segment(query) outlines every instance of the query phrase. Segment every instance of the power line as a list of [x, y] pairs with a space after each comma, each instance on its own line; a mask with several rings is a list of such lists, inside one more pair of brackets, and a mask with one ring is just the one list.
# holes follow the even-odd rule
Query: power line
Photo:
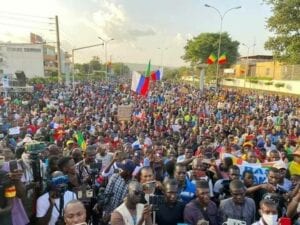
[[54, 29], [45, 28], [41, 28], [29, 26], [16, 24], [4, 23], [0, 23], [2, 25], [8, 26], [12, 26], [24, 28], [28, 28], [33, 29], [40, 30], [55, 31]]
[[23, 22], [26, 22], [39, 23], [53, 25], [56, 23], [52, 23], [43, 21], [33, 20], [25, 18], [20, 18], [12, 16], [1, 15], [0, 13], [0, 17], [7, 18], [5, 19], [11, 20], [15, 20]]
[[45, 17], [33, 15], [24, 14], [20, 13], [16, 13], [3, 11], [0, 11], [0, 13], [9, 14], [18, 16], [27, 17], [39, 18], [46, 19], [56, 19], [53, 17]]

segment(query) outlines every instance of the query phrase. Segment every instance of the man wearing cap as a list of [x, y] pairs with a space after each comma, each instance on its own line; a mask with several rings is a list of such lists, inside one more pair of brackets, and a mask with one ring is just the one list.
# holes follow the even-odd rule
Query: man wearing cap
[[62, 220], [63, 213], [63, 209], [69, 201], [76, 199], [76, 193], [66, 190], [68, 180], [66, 176], [60, 171], [56, 171], [51, 174], [51, 180], [49, 186], [49, 191], [44, 194], [38, 198], [36, 208], [37, 225], [41, 225], [40, 224], [44, 225], [48, 224], [49, 225], [55, 225], [58, 220]]
[[[76, 173], [78, 177], [81, 184], [91, 184], [92, 182], [92, 172], [91, 165], [99, 162], [96, 159], [96, 147], [92, 145], [88, 145], [90, 146], [87, 146], [85, 158], [81, 161], [79, 162], [75, 165]], [[99, 175], [100, 173], [101, 168], [98, 168]]]
[[287, 166], [283, 161], [279, 161], [274, 164], [273, 167], [278, 169], [279, 171], [279, 177], [277, 186], [278, 186], [287, 192], [291, 191], [292, 187], [292, 182], [288, 179], [286, 178]]
[[108, 196], [112, 196], [109, 202], [105, 207], [104, 210], [106, 217], [110, 215], [110, 213], [120, 205], [125, 197], [128, 191], [128, 185], [132, 178], [132, 174], [136, 166], [134, 162], [131, 160], [127, 159], [122, 162], [123, 163], [118, 163], [119, 173], [112, 175], [107, 186], [105, 190], [105, 194]]
[[70, 156], [70, 154], [72, 150], [74, 142], [73, 140], [69, 140], [66, 142], [66, 146], [63, 151], [63, 156]]
[[291, 175], [300, 175], [300, 148], [298, 148], [294, 151], [293, 156], [293, 161], [289, 164], [289, 168], [288, 168]]

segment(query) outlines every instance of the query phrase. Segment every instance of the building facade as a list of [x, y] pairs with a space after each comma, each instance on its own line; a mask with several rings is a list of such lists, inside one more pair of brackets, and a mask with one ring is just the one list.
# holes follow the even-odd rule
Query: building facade
[[233, 67], [235, 71], [234, 76], [237, 77], [243, 78], [258, 77], [269, 78], [273, 80], [300, 80], [300, 65], [292, 65], [284, 64], [274, 60], [272, 56], [262, 55], [256, 55], [254, 56], [244, 57], [240, 57], [237, 63]]
[[15, 74], [16, 71], [24, 71], [27, 78], [40, 77], [44, 76], [43, 48], [43, 44], [31, 44], [23, 43], [19, 44], [13, 43], [0, 43], [0, 74]]

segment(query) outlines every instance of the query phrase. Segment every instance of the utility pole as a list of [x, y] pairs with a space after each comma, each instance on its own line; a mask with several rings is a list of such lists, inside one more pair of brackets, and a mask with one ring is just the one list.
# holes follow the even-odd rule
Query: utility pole
[[61, 72], [61, 62], [60, 45], [60, 41], [59, 30], [58, 17], [56, 14], [55, 18], [56, 30], [56, 38], [57, 42], [56, 40], [57, 46], [57, 61], [58, 65], [57, 63], [58, 73], [58, 82], [60, 83], [62, 81]]

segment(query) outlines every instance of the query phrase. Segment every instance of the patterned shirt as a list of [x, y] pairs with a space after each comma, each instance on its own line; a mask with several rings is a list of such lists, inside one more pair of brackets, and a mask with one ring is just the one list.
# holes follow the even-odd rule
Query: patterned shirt
[[226, 199], [221, 201], [219, 210], [220, 210], [222, 217], [223, 222], [226, 222], [228, 218], [233, 219], [244, 221], [245, 221], [247, 225], [250, 225], [255, 222], [256, 207], [253, 199], [246, 197], [245, 196], [245, 200], [244, 204], [240, 205], [234, 203], [232, 199], [233, 198]]
[[122, 203], [124, 199], [127, 194], [128, 190], [128, 185], [130, 181], [126, 181], [118, 174], [113, 174], [109, 180], [109, 182], [105, 190], [105, 194], [108, 194], [113, 197], [111, 197], [109, 202], [105, 207], [105, 214], [110, 214], [115, 209]]

